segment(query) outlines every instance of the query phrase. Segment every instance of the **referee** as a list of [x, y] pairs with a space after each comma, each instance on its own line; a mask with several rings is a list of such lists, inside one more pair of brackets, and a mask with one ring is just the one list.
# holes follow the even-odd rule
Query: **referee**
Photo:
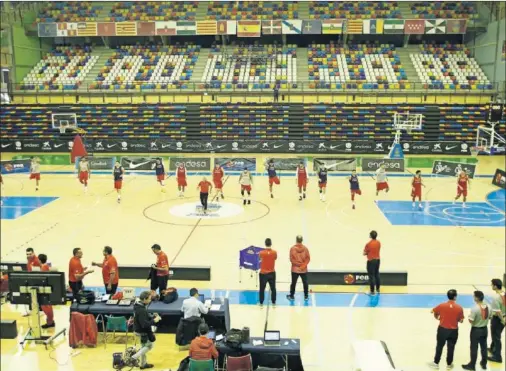
[[203, 209], [204, 214], [208, 213], [207, 212], [208, 204], [208, 198], [209, 194], [212, 189], [212, 184], [208, 181], [207, 181], [206, 177], [203, 177], [201, 182], [198, 185], [197, 190], [200, 190], [200, 199]]
[[367, 257], [367, 271], [369, 279], [370, 293], [371, 295], [375, 295], [375, 287], [378, 294], [380, 293], [380, 275], [379, 271], [380, 265], [380, 255], [381, 243], [377, 239], [377, 232], [373, 230], [370, 232], [370, 236], [371, 240], [367, 243], [362, 254]]
[[437, 339], [436, 352], [434, 357], [434, 361], [429, 364], [429, 366], [435, 369], [439, 369], [439, 364], [445, 344], [447, 344], [447, 369], [453, 368], [453, 360], [455, 347], [458, 339], [458, 323], [462, 323], [464, 318], [463, 308], [458, 304], [456, 303], [457, 295], [457, 290], [452, 289], [447, 292], [448, 301], [439, 305], [432, 309], [431, 313], [433, 313], [434, 317], [439, 320], [439, 326], [437, 330]]

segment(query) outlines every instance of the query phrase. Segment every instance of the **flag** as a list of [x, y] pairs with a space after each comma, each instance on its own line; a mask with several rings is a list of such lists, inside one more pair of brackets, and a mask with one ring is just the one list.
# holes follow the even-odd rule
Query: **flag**
[[197, 23], [197, 34], [200, 35], [217, 35], [217, 22], [215, 21], [200, 21], [198, 22]]
[[78, 36], [97, 36], [97, 23], [95, 22], [79, 22], [77, 28], [78, 26], [78, 33], [77, 31]]
[[218, 34], [221, 35], [235, 35], [237, 31], [237, 22], [235, 21], [219, 21], [217, 22], [218, 26]]
[[363, 21], [360, 19], [349, 19], [346, 23], [346, 33], [349, 34], [362, 34], [363, 25]]
[[448, 19], [446, 22], [446, 33], [449, 34], [464, 34], [466, 33], [467, 25], [467, 20], [463, 19]]
[[408, 19], [410, 20], [405, 20], [404, 31], [405, 34], [424, 34], [425, 32], [425, 21], [422, 19]]
[[116, 34], [116, 30], [115, 23], [113, 22], [99, 22], [97, 25], [97, 35], [100, 36], [115, 36]]
[[303, 34], [321, 34], [322, 32], [322, 25], [320, 20], [304, 20], [302, 24], [302, 30]]
[[38, 36], [41, 37], [57, 37], [58, 33], [57, 23], [39, 23], [38, 26]]
[[341, 19], [335, 19], [331, 20], [323, 20], [322, 23], [322, 34], [341, 34], [343, 30], [343, 26], [345, 22], [345, 20]]
[[281, 21], [279, 20], [268, 20], [266, 21], [262, 21], [262, 34], [266, 35], [281, 34], [282, 32], [282, 28]]
[[176, 35], [196, 35], [196, 22], [194, 21], [177, 21], [176, 24]]
[[136, 22], [117, 22], [116, 24], [115, 22], [116, 28], [116, 35], [119, 36], [136, 36], [137, 34], [137, 29]]
[[156, 22], [155, 23], [155, 31], [156, 35], [176, 35], [176, 22], [174, 21], [158, 21]]
[[426, 20], [425, 23], [425, 33], [428, 34], [445, 34], [446, 32], [446, 20], [442, 19], [436, 19], [434, 20]]
[[404, 31], [404, 20], [394, 19], [385, 19], [384, 22], [384, 33], [387, 34], [402, 34]]
[[301, 34], [302, 32], [302, 20], [283, 20], [282, 23], [282, 33], [285, 34]]
[[240, 37], [260, 37], [261, 31], [261, 26], [260, 21], [237, 21], [237, 36]]
[[155, 34], [155, 22], [137, 22], [137, 35], [140, 36], [154, 36]]
[[384, 20], [382, 19], [369, 19], [363, 21], [363, 33], [366, 34], [383, 34], [384, 24]]
[[72, 37], [77, 36], [77, 23], [58, 23], [57, 26], [57, 36], [62, 37]]

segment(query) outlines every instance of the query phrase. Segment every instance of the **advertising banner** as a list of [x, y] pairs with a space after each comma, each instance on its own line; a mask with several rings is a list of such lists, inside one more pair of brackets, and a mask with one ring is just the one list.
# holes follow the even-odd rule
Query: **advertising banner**
[[313, 170], [317, 172], [320, 168], [325, 167], [329, 172], [338, 171], [349, 171], [356, 170], [357, 164], [356, 159], [352, 158], [314, 158], [313, 163]]
[[[313, 285], [369, 285], [369, 277], [366, 271], [347, 271], [311, 270], [307, 272], [308, 280], [308, 284]], [[380, 278], [382, 285], [395, 286], [407, 286], [408, 282], [408, 274], [404, 271], [380, 271]]]
[[256, 158], [232, 158], [224, 157], [222, 158], [220, 157], [215, 159], [214, 164], [218, 164], [222, 167], [224, 171], [241, 171], [245, 169], [245, 168], [249, 171], [256, 171]]
[[465, 171], [471, 179], [474, 178], [475, 173], [476, 169], [476, 164], [470, 164], [454, 162], [446, 161], [435, 161], [433, 164], [432, 174], [440, 175], [445, 176], [451, 176], [455, 177], [459, 175], [461, 171]]
[[493, 184], [501, 188], [506, 189], [506, 173], [504, 170], [496, 169], [496, 171], [492, 181], [492, 185]]
[[[273, 159], [276, 170], [283, 171], [283, 170], [290, 171], [295, 171], [302, 160], [303, 163], [304, 162], [306, 161], [302, 158], [271, 158]], [[268, 157], [265, 163], [264, 166], [266, 169], [268, 162], [272, 159]]]
[[[112, 170], [114, 166], [116, 159], [116, 157], [98, 157], [88, 156], [87, 158], [91, 170]], [[81, 161], [81, 157], [79, 157], [76, 161], [76, 169], [79, 169], [79, 162]]]
[[122, 157], [120, 162], [122, 167], [126, 170], [145, 171], [150, 171], [155, 169], [156, 163], [157, 158], [135, 157]]
[[180, 164], [184, 162], [187, 171], [210, 171], [211, 167], [211, 158], [192, 158], [174, 157], [169, 158], [169, 171], [175, 171]]
[[13, 160], [1, 161], [0, 165], [1, 167], [0, 169], [2, 174], [19, 173], [28, 173], [30, 170], [31, 163], [30, 159], [16, 159], [18, 160]]
[[383, 163], [385, 166], [385, 170], [388, 172], [404, 172], [405, 168], [404, 159], [382, 159], [366, 158], [362, 158], [362, 171], [375, 172]]

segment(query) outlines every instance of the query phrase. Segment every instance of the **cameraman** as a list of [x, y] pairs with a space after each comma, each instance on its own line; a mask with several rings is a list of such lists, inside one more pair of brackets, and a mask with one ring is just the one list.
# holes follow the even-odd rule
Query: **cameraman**
[[152, 315], [147, 312], [147, 307], [151, 301], [151, 291], [145, 291], [140, 294], [139, 298], [134, 305], [134, 331], [140, 339], [141, 347], [139, 351], [131, 357], [132, 362], [132, 366], [136, 367], [139, 366], [141, 370], [155, 367], [151, 364], [147, 364], [146, 355], [153, 347], [153, 344], [156, 340], [152, 327], [161, 320], [160, 316], [157, 314]]

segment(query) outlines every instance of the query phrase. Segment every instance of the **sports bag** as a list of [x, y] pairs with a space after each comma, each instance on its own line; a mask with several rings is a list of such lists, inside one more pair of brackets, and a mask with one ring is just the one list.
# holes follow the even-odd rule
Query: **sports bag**
[[241, 344], [243, 343], [243, 331], [238, 329], [231, 329], [226, 333], [225, 337], [225, 341], [226, 345], [231, 347], [232, 348], [241, 348]]
[[95, 294], [93, 291], [89, 290], [80, 290], [76, 295], [76, 300], [78, 304], [86, 304], [90, 305], [95, 303]]
[[168, 288], [163, 293], [163, 302], [167, 304], [169, 304], [175, 302], [178, 298], [178, 293], [176, 288], [172, 287]]

